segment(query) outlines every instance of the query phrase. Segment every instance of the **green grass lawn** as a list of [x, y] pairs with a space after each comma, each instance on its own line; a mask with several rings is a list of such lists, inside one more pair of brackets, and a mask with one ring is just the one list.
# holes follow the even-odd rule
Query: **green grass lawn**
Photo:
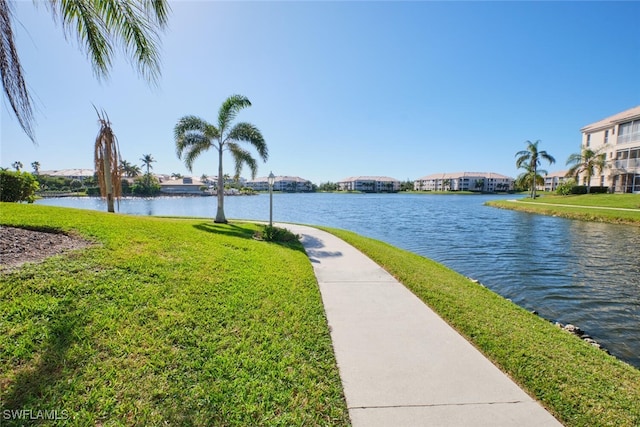
[[[286, 245], [257, 241], [251, 238], [258, 226], [246, 223], [214, 224], [210, 220], [139, 217], [32, 205], [0, 204], [0, 222], [5, 225], [55, 229], [77, 234], [95, 242], [94, 247], [0, 273], [0, 412], [13, 409], [65, 411], [69, 418], [55, 425], [203, 425], [348, 425], [348, 415], [322, 304], [312, 267], [299, 243]], [[2, 426], [22, 425], [24, 421], [2, 420]]]
[[[486, 205], [507, 209], [583, 220], [626, 224], [635, 225], [640, 225], [640, 195], [632, 194], [590, 194], [586, 195], [570, 195], [566, 196], [550, 195], [544, 195], [538, 199], [523, 198], [516, 201], [502, 200], [488, 201]], [[603, 208], [639, 209], [636, 211], [627, 211]], [[573, 206], [551, 206], [552, 204]]]
[[411, 290], [528, 392], [542, 403], [566, 426], [640, 426], [640, 370], [626, 364], [505, 299], [442, 265], [410, 252], [343, 230], [323, 228], [350, 243], [378, 263]]

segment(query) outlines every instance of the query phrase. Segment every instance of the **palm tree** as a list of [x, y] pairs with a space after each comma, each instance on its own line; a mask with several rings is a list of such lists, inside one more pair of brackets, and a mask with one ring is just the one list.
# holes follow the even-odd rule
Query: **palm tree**
[[[130, 56], [139, 74], [152, 83], [157, 83], [160, 73], [158, 30], [162, 30], [166, 27], [169, 9], [168, 0], [78, 0], [72, 1], [50, 0], [44, 3], [55, 21], [59, 21], [66, 35], [75, 34], [78, 44], [91, 61], [94, 72], [98, 79], [108, 78], [113, 56], [114, 46], [120, 46]], [[31, 97], [27, 87], [14, 38], [11, 5], [10, 0], [0, 0], [0, 70], [5, 96], [23, 130], [31, 140], [35, 143], [34, 115]]]
[[257, 164], [251, 153], [240, 146], [238, 142], [247, 142], [256, 149], [260, 157], [265, 162], [268, 158], [268, 150], [263, 137], [258, 128], [246, 121], [231, 125], [238, 112], [244, 108], [251, 106], [250, 100], [241, 95], [232, 95], [224, 101], [219, 110], [217, 127], [198, 117], [190, 115], [182, 117], [175, 126], [174, 135], [178, 159], [184, 158], [187, 169], [191, 172], [194, 161], [204, 152], [211, 148], [218, 151], [217, 200], [218, 205], [215, 219], [215, 223], [227, 223], [224, 213], [224, 187], [223, 154], [226, 150], [230, 152], [235, 162], [235, 171], [236, 179], [240, 174], [244, 163], [251, 169], [252, 178], [255, 178], [257, 171]]
[[172, 179], [179, 179], [183, 178], [183, 175], [179, 173], [172, 173], [171, 176]]
[[99, 119], [100, 129], [95, 141], [94, 154], [94, 164], [98, 179], [101, 197], [106, 198], [108, 212], [115, 212], [114, 207], [114, 199], [120, 200], [121, 194], [121, 177], [119, 165], [121, 161], [119, 154], [117, 139], [114, 134], [109, 119], [105, 112], [100, 113], [96, 110]]
[[37, 161], [35, 161], [31, 163], [31, 165], [33, 169], [35, 174], [37, 175], [39, 174], [40, 166], [41, 166], [39, 162]]
[[121, 174], [123, 174], [128, 177], [132, 177], [131, 178], [139, 176], [141, 172], [140, 168], [138, 165], [134, 165], [129, 162], [125, 160], [121, 160], [120, 165]]
[[140, 159], [142, 162], [142, 166], [147, 168], [146, 169], [146, 174], [149, 175], [150, 173], [150, 169], [154, 169], [153, 168], [150, 164], [157, 161], [151, 156], [153, 155], [150, 154], [144, 154]]
[[13, 168], [17, 171], [19, 172], [23, 167], [23, 163], [19, 161], [16, 161], [12, 163]]
[[600, 174], [606, 166], [606, 154], [601, 152], [599, 150], [595, 151], [588, 148], [584, 148], [581, 153], [572, 153], [567, 160], [566, 164], [573, 166], [566, 172], [566, 177], [575, 177], [577, 182], [580, 174], [585, 174], [587, 185], [587, 193], [591, 192], [590, 191], [591, 178], [596, 174]]
[[528, 164], [527, 163], [526, 167], [522, 166], [527, 170], [517, 177], [515, 181], [515, 186], [518, 188], [523, 188], [530, 189], [533, 187], [540, 186], [544, 185], [544, 177], [540, 174], [547, 174], [547, 170], [538, 169], [535, 175], [535, 180], [533, 179], [534, 175], [531, 174]]
[[528, 140], [524, 142], [527, 144], [526, 150], [519, 151], [514, 155], [517, 157], [516, 162], [516, 167], [525, 169], [527, 173], [532, 175], [525, 181], [531, 183], [531, 198], [536, 198], [536, 182], [537, 184], [539, 174], [538, 169], [542, 158], [551, 164], [555, 163], [555, 159], [545, 151], [538, 151], [538, 145], [541, 141], [539, 140], [532, 142]]

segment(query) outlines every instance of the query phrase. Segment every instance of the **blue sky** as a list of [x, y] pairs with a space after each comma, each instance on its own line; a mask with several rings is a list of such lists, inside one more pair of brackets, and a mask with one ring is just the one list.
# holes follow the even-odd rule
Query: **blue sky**
[[[260, 163], [258, 174], [295, 175], [320, 183], [357, 175], [384, 175], [403, 180], [440, 172], [489, 171], [516, 177], [514, 153], [524, 148], [526, 140], [542, 140], [540, 147], [556, 157], [556, 164], [545, 168], [551, 171], [562, 170], [569, 154], [579, 151], [580, 127], [640, 104], [640, 2], [189, 2], [172, 2], [169, 28], [162, 36], [162, 77], [157, 89], [144, 82], [120, 53], [108, 81], [100, 83], [73, 38], [67, 39], [43, 6], [35, 7], [32, 2], [17, 2], [15, 9], [17, 41], [28, 84], [37, 105], [37, 147], [21, 131], [4, 98], [1, 113], [0, 166], [8, 167], [19, 159], [29, 171], [31, 162], [38, 160], [42, 169], [93, 168], [93, 142], [99, 127], [92, 103], [108, 112], [124, 159], [139, 164], [143, 154], [153, 154], [155, 173], [189, 173], [176, 155], [172, 129], [181, 115], [194, 114], [214, 123], [219, 106], [227, 96], [237, 93], [247, 96], [254, 106], [242, 111], [237, 119], [253, 123], [262, 131], [271, 153], [267, 164]], [[192, 175], [216, 175], [217, 157], [210, 151], [196, 161]], [[233, 172], [231, 160], [225, 159], [225, 171]]]

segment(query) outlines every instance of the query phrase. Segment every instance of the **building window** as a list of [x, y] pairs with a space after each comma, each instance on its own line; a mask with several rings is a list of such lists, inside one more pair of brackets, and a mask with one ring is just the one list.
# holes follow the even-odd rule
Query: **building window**
[[588, 147], [590, 146], [591, 134], [587, 134], [587, 138], [586, 145]]
[[609, 135], [609, 131], [607, 130], [605, 130], [604, 139], [604, 143], [607, 144], [608, 142]]

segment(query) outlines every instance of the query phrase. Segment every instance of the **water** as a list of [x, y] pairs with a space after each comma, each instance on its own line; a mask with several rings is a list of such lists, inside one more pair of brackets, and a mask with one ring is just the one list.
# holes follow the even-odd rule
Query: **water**
[[[505, 210], [482, 206], [485, 201], [504, 196], [489, 196], [381, 194], [277, 194], [273, 196], [274, 221], [281, 221], [324, 225], [351, 230], [363, 235], [384, 241], [435, 260], [463, 274], [477, 279], [489, 288], [529, 310], [536, 310], [542, 317], [555, 321], [577, 325], [619, 358], [640, 369], [640, 227], [585, 222]], [[141, 215], [167, 215], [211, 217], [215, 216], [216, 202], [215, 197], [153, 198], [121, 200], [120, 212]], [[262, 194], [255, 197], [225, 197], [225, 212], [228, 218], [269, 220], [269, 196]], [[107, 211], [105, 202], [92, 198], [43, 199], [36, 203]]]

